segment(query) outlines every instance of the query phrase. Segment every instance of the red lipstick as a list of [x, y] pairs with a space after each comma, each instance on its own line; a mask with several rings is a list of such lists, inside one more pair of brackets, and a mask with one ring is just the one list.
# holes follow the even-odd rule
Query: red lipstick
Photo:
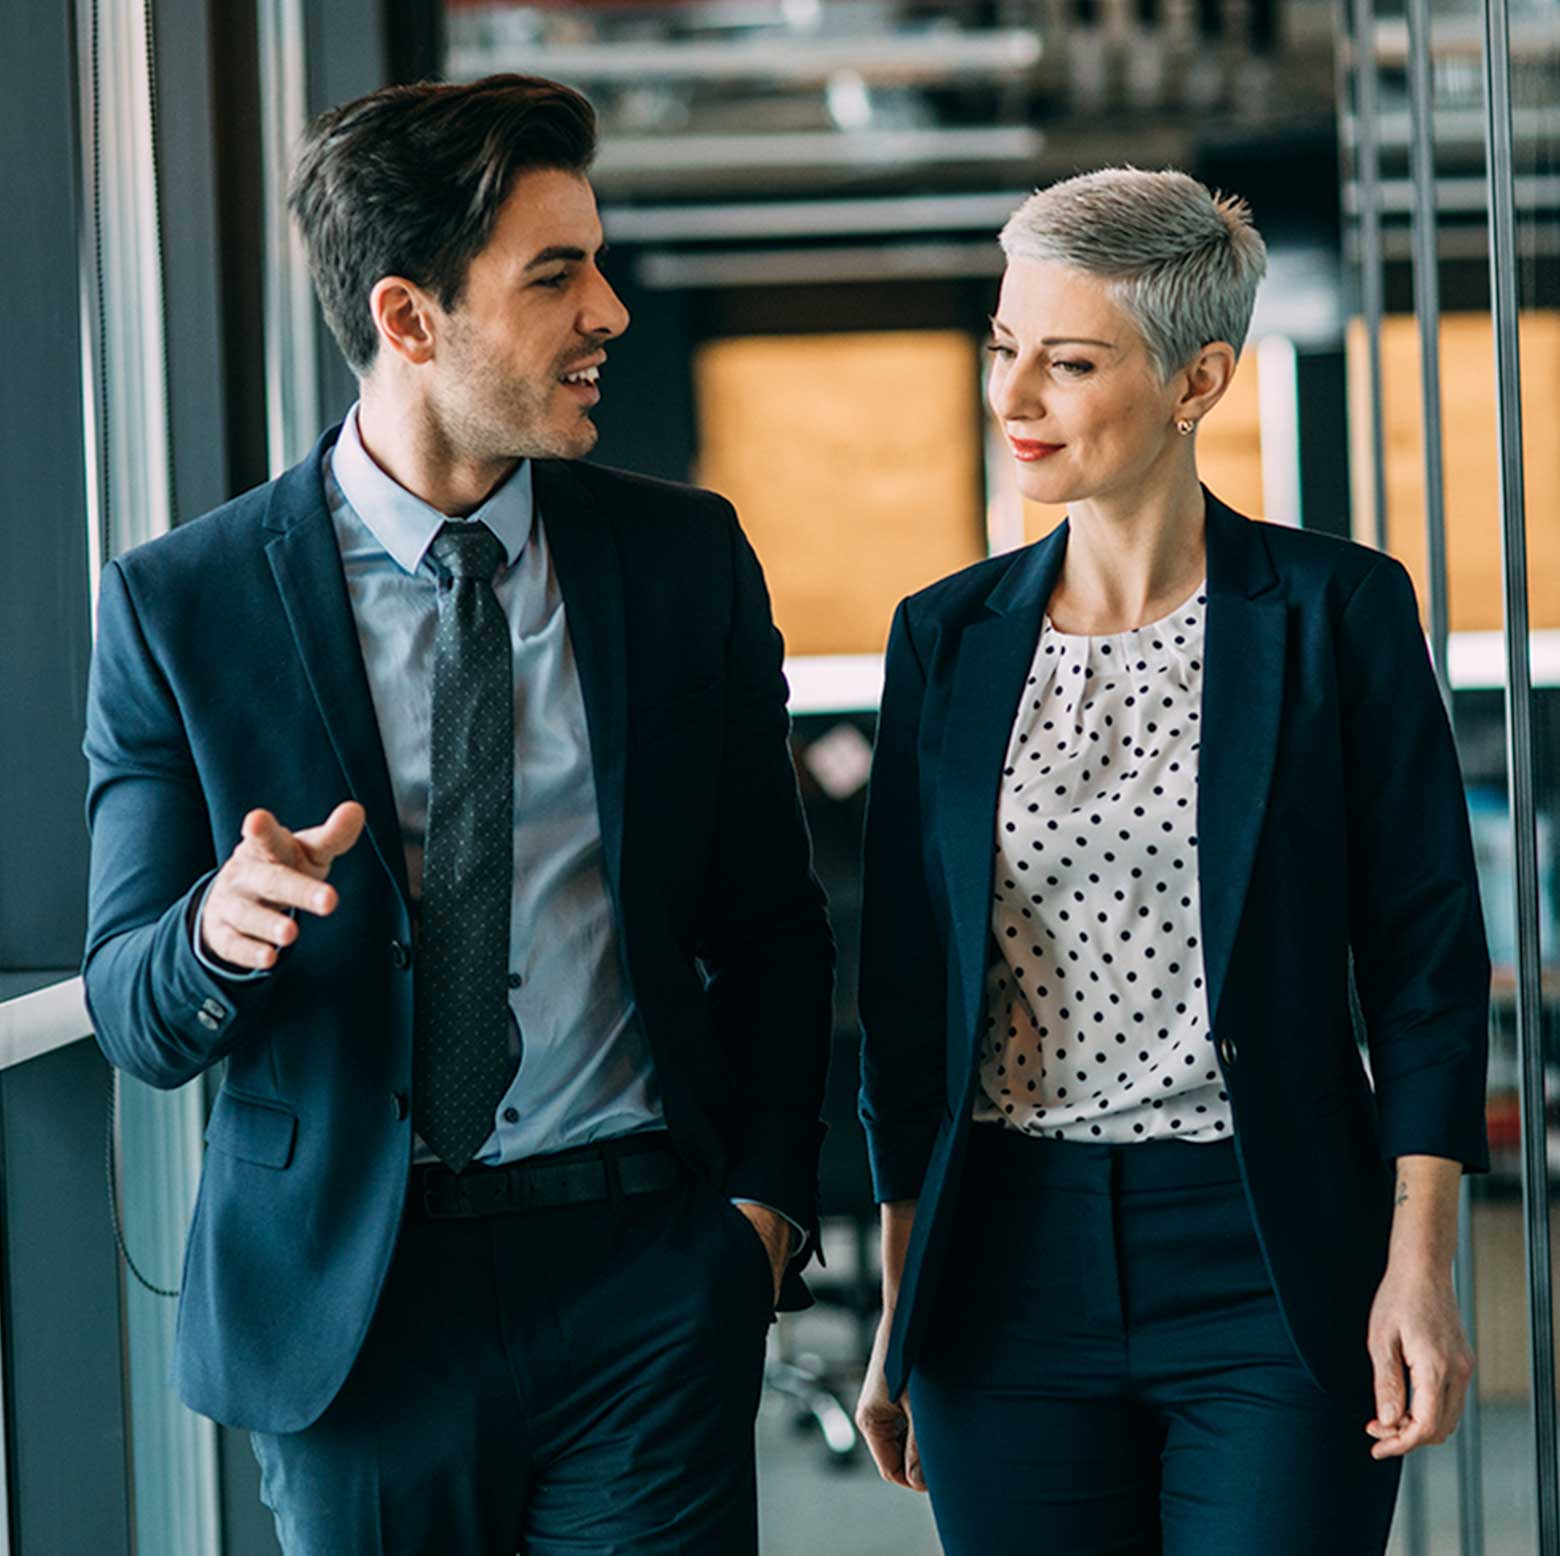
[[1022, 461], [1030, 462], [1042, 459], [1058, 451], [1065, 446], [1021, 439], [1009, 436], [1009, 441], [1016, 458]]

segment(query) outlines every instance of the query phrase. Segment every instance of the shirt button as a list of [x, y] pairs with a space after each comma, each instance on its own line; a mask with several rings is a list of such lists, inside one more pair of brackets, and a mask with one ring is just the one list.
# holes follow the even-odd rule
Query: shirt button
[[392, 1116], [396, 1122], [404, 1121], [408, 1115], [409, 1109], [408, 1099], [406, 1093], [402, 1091], [395, 1091], [390, 1098], [390, 1104]]
[[1220, 1040], [1219, 1051], [1226, 1068], [1233, 1067], [1238, 1057], [1238, 1049], [1233, 1039], [1227, 1037]]
[[410, 947], [399, 940], [391, 940], [389, 952], [393, 965], [398, 969], [404, 970], [410, 966], [412, 958]]
[[505, 1122], [512, 1125], [517, 1124], [520, 1120], [520, 1115], [518, 1110], [513, 1107], [506, 1107], [503, 1111], [502, 1117]]
[[513, 972], [508, 974], [508, 987], [512, 990], [520, 988], [523, 980], [520, 974]]

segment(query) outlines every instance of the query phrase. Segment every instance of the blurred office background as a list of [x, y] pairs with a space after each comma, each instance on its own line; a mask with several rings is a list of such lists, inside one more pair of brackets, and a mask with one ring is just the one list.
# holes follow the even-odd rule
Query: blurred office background
[[[940, 6], [900, 0], [706, 0], [530, 4], [485, 0], [76, 0], [6, 8], [0, 62], [0, 203], [7, 240], [7, 361], [0, 385], [4, 559], [0, 574], [0, 1549], [36, 1556], [256, 1556], [276, 1550], [246, 1442], [182, 1411], [165, 1387], [174, 1285], [197, 1177], [210, 1081], [164, 1096], [126, 1082], [114, 1109], [77, 984], [86, 860], [79, 739], [96, 574], [105, 559], [280, 471], [351, 403], [352, 381], [317, 316], [281, 200], [289, 149], [309, 113], [391, 81], [520, 69], [579, 85], [601, 109], [604, 147], [596, 176], [615, 283], [635, 317], [605, 376], [598, 460], [719, 487], [736, 501], [768, 573], [789, 652], [795, 754], [842, 951], [825, 1173], [828, 1260], [817, 1309], [777, 1326], [758, 1438], [768, 1556], [930, 1556], [938, 1549], [926, 1502], [879, 1482], [848, 1421], [875, 1314], [875, 1220], [854, 1111], [856, 860], [887, 622], [899, 596], [964, 563], [1043, 535], [1062, 515], [1024, 506], [982, 413], [980, 340], [1002, 268], [995, 230], [1034, 186], [1102, 164], [1176, 165], [1250, 200], [1272, 262], [1234, 388], [1200, 434], [1203, 477], [1239, 510], [1388, 548], [1412, 570], [1461, 747], [1495, 962], [1488, 1107], [1496, 1170], [1469, 1184], [1458, 1277], [1480, 1361], [1475, 1405], [1457, 1441], [1413, 1459], [1393, 1540], [1398, 1556], [1559, 1553], [1549, 1207], [1551, 1161], [1560, 1163], [1557, 906], [1560, 787], [1560, 14], [1554, 0], [1007, 0]], [[110, 1226], [110, 1186], [145, 1283], [127, 1271]], [[267, 716], [235, 677], [233, 718]]]

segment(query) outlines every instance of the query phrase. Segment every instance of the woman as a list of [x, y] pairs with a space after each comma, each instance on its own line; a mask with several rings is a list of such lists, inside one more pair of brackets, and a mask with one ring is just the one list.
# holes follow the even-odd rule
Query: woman
[[[1266, 256], [1246, 207], [1179, 173], [1116, 168], [1069, 179], [1029, 198], [1001, 234], [1008, 262], [993, 330], [989, 396], [1027, 499], [1067, 507], [1067, 519], [1039, 543], [969, 568], [902, 602], [891, 632], [867, 827], [862, 973], [862, 1110], [883, 1217], [885, 1314], [857, 1415], [882, 1474], [927, 1490], [948, 1556], [1164, 1552], [1200, 1556], [1382, 1552], [1403, 1454], [1452, 1432], [1472, 1368], [1450, 1281], [1460, 1172], [1487, 1168], [1483, 1107], [1489, 967], [1458, 764], [1404, 568], [1349, 541], [1244, 519], [1198, 483], [1194, 434], [1230, 384]], [[1371, 1086], [1353, 1035], [1350, 969], [1368, 1038]]]

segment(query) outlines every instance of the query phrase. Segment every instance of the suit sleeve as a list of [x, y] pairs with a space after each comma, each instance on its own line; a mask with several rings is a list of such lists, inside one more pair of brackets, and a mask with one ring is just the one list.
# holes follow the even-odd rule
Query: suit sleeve
[[912, 634], [907, 603], [901, 603], [891, 627], [869, 794], [864, 847], [863, 907], [859, 997], [862, 1026], [860, 1114], [866, 1132], [875, 1193], [880, 1202], [918, 1198], [945, 1107], [946, 954], [933, 912], [923, 862], [925, 825], [921, 809], [918, 746], [926, 677]]
[[807, 1248], [817, 1249], [819, 1148], [824, 1129], [820, 1119], [831, 1039], [835, 951], [823, 890], [811, 867], [811, 847], [791, 758], [782, 639], [774, 626], [763, 572], [729, 505], [725, 504], [732, 563], [733, 595], [727, 650], [725, 719], [714, 869], [698, 951], [706, 969], [713, 1019], [738, 1081], [740, 1114], [724, 1192], [776, 1209], [808, 1233]]
[[1485, 1109], [1490, 967], [1464, 791], [1453, 736], [1420, 627], [1413, 585], [1401, 563], [1383, 557], [1358, 585], [1341, 615], [1339, 667], [1345, 738], [1349, 932], [1377, 1099], [1383, 1156], [1426, 1154], [1457, 1160], [1473, 1171], [1488, 1170]]
[[84, 749], [90, 767], [86, 810], [91, 846], [87, 935], [82, 972], [97, 1041], [111, 1063], [153, 1086], [172, 1089], [224, 1057], [241, 1038], [269, 997], [275, 979], [222, 980], [196, 959], [189, 918], [217, 868], [207, 807], [172, 689], [148, 644], [125, 573], [111, 561], [101, 575], [97, 640], [89, 680]]

